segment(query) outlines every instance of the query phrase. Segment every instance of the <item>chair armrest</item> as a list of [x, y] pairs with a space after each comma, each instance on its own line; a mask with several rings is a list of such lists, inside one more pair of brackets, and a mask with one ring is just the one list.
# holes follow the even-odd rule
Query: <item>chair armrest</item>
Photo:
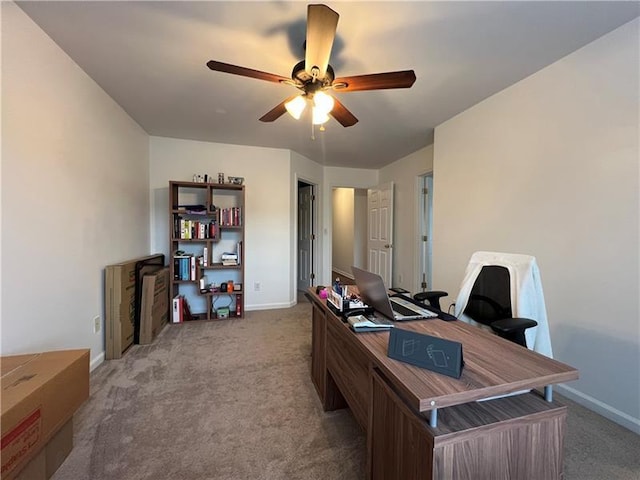
[[523, 332], [527, 329], [539, 325], [536, 321], [524, 318], [508, 318], [495, 321], [490, 324], [491, 329], [502, 336], [507, 336], [517, 332]]
[[425, 292], [421, 292], [414, 294], [413, 299], [419, 302], [425, 303], [428, 302], [430, 306], [437, 308], [439, 310], [441, 310], [440, 305], [440, 298], [448, 295], [448, 293], [444, 291], [429, 291]]

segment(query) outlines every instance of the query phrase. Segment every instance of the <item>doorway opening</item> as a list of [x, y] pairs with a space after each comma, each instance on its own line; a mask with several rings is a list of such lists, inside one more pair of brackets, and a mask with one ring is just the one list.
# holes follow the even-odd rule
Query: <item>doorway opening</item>
[[343, 284], [355, 284], [350, 266], [354, 266], [367, 269], [367, 189], [344, 187], [334, 187], [332, 191], [332, 267], [331, 271], [332, 281], [338, 276]]
[[315, 285], [316, 279], [316, 223], [317, 219], [316, 206], [316, 185], [306, 182], [302, 180], [298, 180], [297, 186], [298, 200], [297, 223], [297, 291], [306, 292], [308, 288]]

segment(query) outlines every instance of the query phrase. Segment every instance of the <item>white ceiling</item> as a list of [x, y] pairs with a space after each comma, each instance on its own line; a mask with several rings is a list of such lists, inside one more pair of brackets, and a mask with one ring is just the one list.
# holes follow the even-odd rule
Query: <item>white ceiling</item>
[[294, 64], [303, 59], [307, 3], [295, 1], [253, 2], [166, 1], [116, 2], [106, 1], [18, 2], [22, 9], [151, 135], [289, 149], [323, 164], [376, 169], [432, 143], [434, 127], [473, 105], [640, 15], [640, 2], [513, 1], [509, 2], [327, 2], [340, 16], [331, 61], [337, 77], [412, 69], [418, 78], [411, 89], [334, 93], [360, 122], [346, 129], [332, 119], [312, 141], [310, 119], [297, 121], [285, 114], [273, 123], [261, 123], [258, 118], [296, 91], [293, 87], [212, 71], [204, 65], [211, 59], [289, 77]]

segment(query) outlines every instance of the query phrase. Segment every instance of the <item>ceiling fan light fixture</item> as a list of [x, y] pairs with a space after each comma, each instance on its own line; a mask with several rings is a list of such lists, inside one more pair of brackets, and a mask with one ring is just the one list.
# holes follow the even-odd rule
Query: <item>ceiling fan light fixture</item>
[[291, 116], [297, 120], [299, 120], [302, 114], [306, 107], [306, 102], [305, 98], [301, 95], [300, 95], [285, 103], [285, 107], [287, 111]]
[[313, 125], [321, 125], [328, 121], [329, 119], [328, 113], [321, 110], [314, 106], [312, 109], [312, 121]]
[[314, 108], [327, 115], [330, 113], [334, 106], [334, 99], [329, 95], [319, 90], [314, 96]]

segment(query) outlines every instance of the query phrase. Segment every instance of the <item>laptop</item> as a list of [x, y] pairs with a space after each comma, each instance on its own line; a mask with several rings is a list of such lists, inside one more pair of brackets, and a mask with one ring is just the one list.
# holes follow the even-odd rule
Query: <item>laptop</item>
[[368, 305], [389, 319], [396, 321], [402, 321], [413, 320], [437, 317], [437, 313], [413, 304], [407, 300], [399, 298], [397, 299], [389, 297], [382, 278], [378, 275], [356, 267], [352, 265], [352, 271], [362, 300]]

